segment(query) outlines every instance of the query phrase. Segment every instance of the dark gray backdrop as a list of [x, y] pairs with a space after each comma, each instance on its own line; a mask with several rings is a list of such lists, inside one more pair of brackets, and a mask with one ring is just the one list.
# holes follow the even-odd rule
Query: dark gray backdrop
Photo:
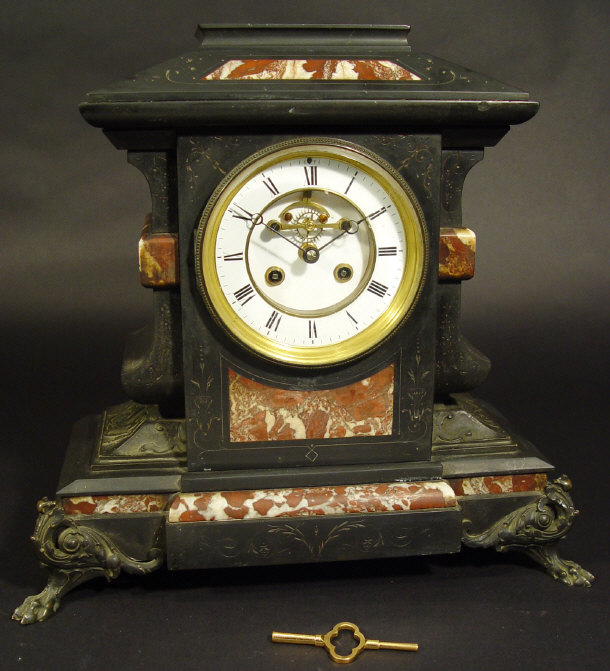
[[[2, 67], [0, 243], [2, 327], [2, 440], [0, 630], [3, 669], [159, 669], [174, 664], [183, 669], [330, 669], [335, 667], [320, 649], [272, 645], [267, 638], [274, 628], [322, 634], [341, 619], [355, 620], [370, 637], [421, 642], [419, 654], [370, 652], [356, 662], [361, 669], [602, 669], [608, 649], [608, 562], [607, 483], [608, 270], [607, 90], [609, 6], [606, 1], [510, 0], [277, 2], [181, 0], [177, 2], [115, 1], [9, 2], [0, 9]], [[193, 35], [197, 22], [410, 23], [412, 45], [530, 91], [542, 108], [533, 120], [512, 130], [469, 175], [465, 187], [464, 222], [478, 233], [476, 278], [464, 285], [464, 332], [492, 359], [493, 373], [477, 394], [497, 405], [575, 483], [574, 498], [582, 513], [561, 550], [599, 576], [592, 589], [569, 589], [555, 583], [525, 558], [478, 551], [447, 557], [300, 567], [157, 574], [104, 587], [91, 582], [67, 596], [60, 614], [43, 625], [23, 628], [7, 619], [15, 606], [46, 583], [28, 546], [38, 497], [53, 495], [71, 426], [79, 417], [123, 400], [119, 374], [124, 335], [147, 320], [151, 296], [137, 283], [137, 239], [150, 200], [144, 179], [104, 137], [81, 119], [76, 107], [86, 92], [195, 47]]]

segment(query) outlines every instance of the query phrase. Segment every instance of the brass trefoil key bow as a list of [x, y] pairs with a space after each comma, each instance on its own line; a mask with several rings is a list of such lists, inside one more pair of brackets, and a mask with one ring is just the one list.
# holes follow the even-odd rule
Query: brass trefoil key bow
[[[368, 639], [362, 634], [357, 625], [350, 622], [340, 622], [332, 630], [325, 634], [312, 635], [277, 632], [272, 632], [272, 641], [278, 643], [286, 643], [312, 645], [325, 648], [333, 660], [338, 663], [351, 663], [363, 649], [375, 650], [382, 649], [387, 649], [407, 651], [418, 651], [418, 643], [408, 643], [390, 642]], [[337, 652], [333, 641], [342, 630], [350, 630], [358, 643], [348, 655], [342, 655]]]

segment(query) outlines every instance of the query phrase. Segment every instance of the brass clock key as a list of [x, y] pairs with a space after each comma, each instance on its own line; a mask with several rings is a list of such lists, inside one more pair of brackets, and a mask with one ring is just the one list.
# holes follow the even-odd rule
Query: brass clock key
[[[314, 635], [272, 632], [272, 641], [278, 643], [302, 644], [325, 648], [333, 660], [338, 663], [351, 663], [363, 649], [387, 649], [407, 651], [418, 651], [418, 643], [387, 642], [366, 638], [355, 624], [348, 622], [341, 622], [325, 635]], [[348, 655], [341, 655], [337, 652], [333, 641], [342, 630], [350, 630], [357, 641], [357, 644]]]

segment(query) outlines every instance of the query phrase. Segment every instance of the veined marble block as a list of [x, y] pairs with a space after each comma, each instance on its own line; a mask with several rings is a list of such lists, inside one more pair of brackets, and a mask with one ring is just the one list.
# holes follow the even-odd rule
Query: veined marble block
[[131, 494], [129, 495], [115, 495], [68, 497], [62, 498], [62, 505], [65, 513], [69, 515], [82, 514], [144, 513], [161, 511], [166, 509], [168, 501], [168, 494]]
[[450, 479], [448, 481], [457, 496], [466, 496], [509, 493], [533, 491], [543, 491], [547, 484], [547, 476], [543, 473], [537, 474], [503, 475], [497, 475], [482, 477], [474, 477], [459, 479]]
[[226, 521], [248, 519], [289, 517], [407, 511], [456, 507], [457, 503], [453, 489], [446, 481], [434, 481], [298, 488], [267, 490], [182, 493], [172, 502], [169, 512], [169, 522]]
[[392, 365], [374, 375], [352, 384], [335, 389], [310, 391], [279, 389], [256, 382], [229, 370], [230, 427], [230, 441], [235, 442], [336, 438], [363, 436], [391, 435], [393, 418], [394, 366]]
[[439, 251], [439, 280], [465, 280], [470, 279], [474, 276], [476, 247], [476, 234], [468, 228], [441, 228]]
[[422, 78], [389, 60], [349, 59], [247, 59], [243, 60], [230, 60], [204, 77], [203, 80], [303, 80], [316, 79], [321, 80], [409, 80], [418, 81]]

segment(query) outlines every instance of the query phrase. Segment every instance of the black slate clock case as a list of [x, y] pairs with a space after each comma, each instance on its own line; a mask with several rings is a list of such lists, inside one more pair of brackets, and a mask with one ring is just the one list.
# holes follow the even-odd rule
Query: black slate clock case
[[[65, 593], [81, 582], [99, 575], [114, 579], [120, 571], [149, 572], [166, 560], [170, 569], [346, 559], [459, 551], [460, 544], [523, 551], [543, 565], [552, 576], [568, 584], [590, 584], [591, 574], [557, 556], [556, 543], [570, 529], [575, 513], [566, 476], [550, 481], [554, 468], [494, 410], [468, 393], [487, 376], [489, 361], [462, 337], [459, 326], [460, 280], [439, 280], [437, 260], [442, 229], [461, 229], [461, 193], [466, 174], [509, 129], [535, 115], [538, 105], [524, 92], [425, 53], [412, 53], [407, 42], [408, 27], [318, 26], [200, 26], [201, 47], [88, 95], [80, 110], [88, 122], [99, 127], [147, 178], [152, 199], [151, 234], [179, 238], [180, 282], [153, 288], [153, 322], [128, 338], [121, 379], [130, 401], [76, 424], [54, 501], [42, 501], [33, 544], [51, 576], [43, 593], [27, 599], [14, 616], [28, 623], [49, 617]], [[307, 369], [282, 365], [259, 357], [227, 337], [208, 312], [195, 281], [194, 234], [208, 200], [225, 175], [246, 158], [271, 145], [294, 138], [325, 138], [354, 143], [377, 155], [399, 172], [414, 192], [425, 218], [427, 261], [420, 294], [410, 314], [384, 343], [357, 359], [333, 366]], [[394, 364], [394, 424], [391, 436], [237, 443], [228, 440], [228, 369], [271, 387], [305, 391], [337, 388], [360, 380]], [[453, 493], [434, 509], [294, 518], [302, 542], [295, 545], [281, 518], [201, 522], [170, 521], [170, 507], [189, 493], [371, 484], [441, 487]], [[205, 76], [232, 59], [364, 59], [389, 61], [418, 76], [408, 81], [360, 80], [205, 80]], [[103, 507], [119, 500], [149, 507], [136, 513], [120, 508], [111, 514]], [[332, 537], [338, 527], [345, 531], [344, 543], [313, 541]], [[496, 494], [492, 482], [501, 482], [506, 489]], [[304, 456], [313, 450], [317, 456], [313, 463]]]

